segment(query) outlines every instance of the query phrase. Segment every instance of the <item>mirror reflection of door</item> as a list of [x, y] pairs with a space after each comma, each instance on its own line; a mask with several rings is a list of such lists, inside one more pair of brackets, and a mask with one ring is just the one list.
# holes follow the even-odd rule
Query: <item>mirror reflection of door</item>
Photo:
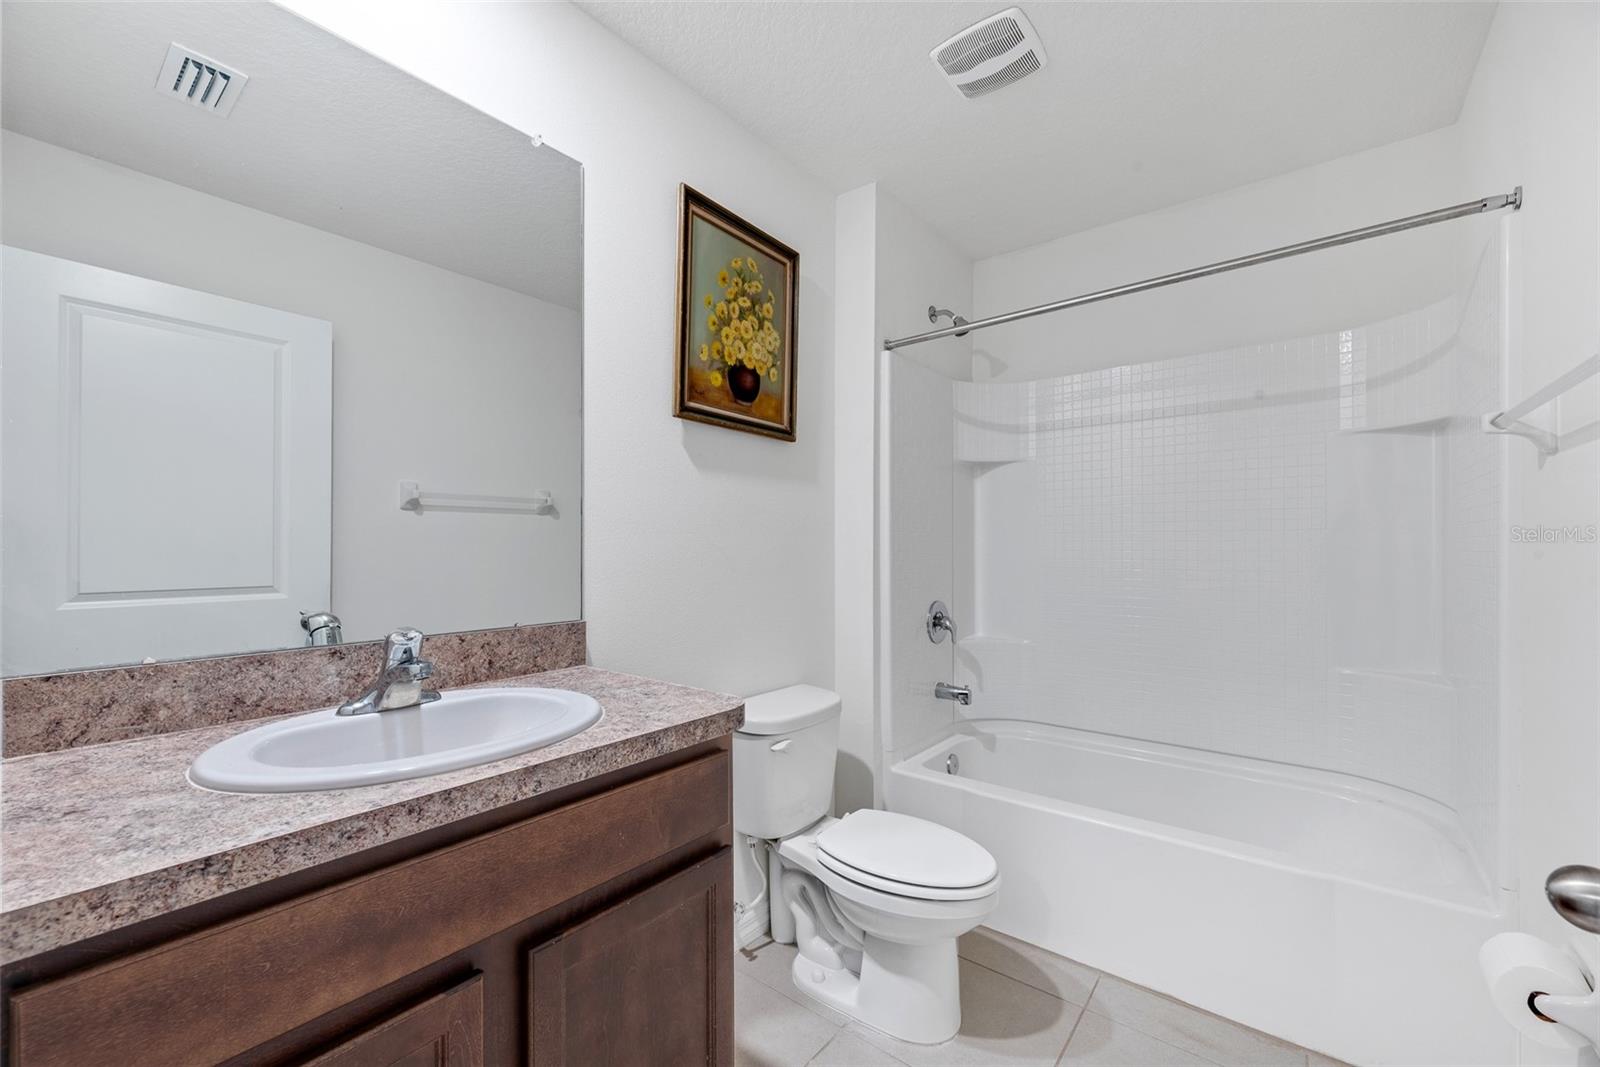
[[[579, 619], [581, 615], [582, 477], [581, 167], [575, 160], [348, 44], [274, 3], [168, 4], [86, 0], [70, 4], [6, 2], [0, 76], [0, 228], [5, 242], [3, 390], [0, 669], [7, 676], [282, 649], [329, 642], [336, 631], [301, 626], [301, 614], [337, 617], [344, 643], [375, 641], [402, 625], [435, 634]], [[200, 70], [221, 96], [190, 95], [173, 70]], [[405, 484], [430, 504], [406, 508]]]
[[27, 251], [8, 247], [3, 250], [4, 453], [28, 461], [7, 464], [3, 501], [5, 674], [42, 672], [74, 664], [191, 656], [222, 648], [266, 648], [291, 643], [299, 630], [300, 605], [327, 603], [330, 593], [332, 390], [332, 323]]

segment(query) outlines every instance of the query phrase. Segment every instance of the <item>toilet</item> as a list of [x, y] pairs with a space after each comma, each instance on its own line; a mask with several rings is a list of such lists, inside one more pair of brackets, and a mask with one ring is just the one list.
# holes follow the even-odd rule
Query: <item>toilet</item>
[[1000, 881], [996, 860], [980, 845], [946, 826], [895, 812], [862, 809], [838, 818], [830, 817], [840, 709], [839, 696], [814, 686], [798, 685], [746, 699], [744, 724], [734, 736], [734, 829], [743, 838], [765, 844], [772, 938], [798, 947], [791, 974], [795, 985], [808, 996], [887, 1034], [909, 1042], [932, 1044], [953, 1038], [961, 1026], [956, 938], [980, 924], [995, 908]]

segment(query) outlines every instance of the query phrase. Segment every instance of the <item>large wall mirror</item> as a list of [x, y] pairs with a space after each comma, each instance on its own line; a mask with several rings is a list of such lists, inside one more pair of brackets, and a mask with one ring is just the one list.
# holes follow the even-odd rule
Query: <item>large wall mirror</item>
[[439, 632], [575, 619], [581, 615], [581, 168], [576, 162], [268, 3], [6, 3], [3, 9], [3, 149], [0, 153], [3, 333], [0, 367], [3, 588], [0, 651], [5, 676], [376, 638], [401, 624]]

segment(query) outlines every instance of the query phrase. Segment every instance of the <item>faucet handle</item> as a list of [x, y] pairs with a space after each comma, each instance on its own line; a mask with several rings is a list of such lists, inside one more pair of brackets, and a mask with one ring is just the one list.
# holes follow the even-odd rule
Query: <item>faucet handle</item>
[[413, 662], [419, 660], [424, 636], [422, 632], [414, 628], [405, 628], [391, 632], [385, 640], [384, 661], [386, 668]]
[[925, 628], [930, 641], [936, 644], [942, 642], [947, 634], [954, 640], [956, 636], [956, 625], [945, 604], [940, 600], [935, 600], [929, 607], [925, 622]]

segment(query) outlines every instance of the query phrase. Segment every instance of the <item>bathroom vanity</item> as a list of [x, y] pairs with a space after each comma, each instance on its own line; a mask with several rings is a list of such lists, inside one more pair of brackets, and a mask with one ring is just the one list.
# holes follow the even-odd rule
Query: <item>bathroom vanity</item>
[[512, 759], [412, 781], [318, 793], [239, 795], [198, 790], [183, 777], [191, 758], [220, 739], [258, 724], [248, 721], [5, 760], [4, 980], [7, 1025], [6, 1062], [14, 1067], [98, 1064], [429, 1064], [731, 1063], [732, 1053], [731, 732], [743, 718], [739, 699], [576, 666], [494, 683], [569, 689], [591, 695], [605, 708], [603, 721], [575, 737]]

